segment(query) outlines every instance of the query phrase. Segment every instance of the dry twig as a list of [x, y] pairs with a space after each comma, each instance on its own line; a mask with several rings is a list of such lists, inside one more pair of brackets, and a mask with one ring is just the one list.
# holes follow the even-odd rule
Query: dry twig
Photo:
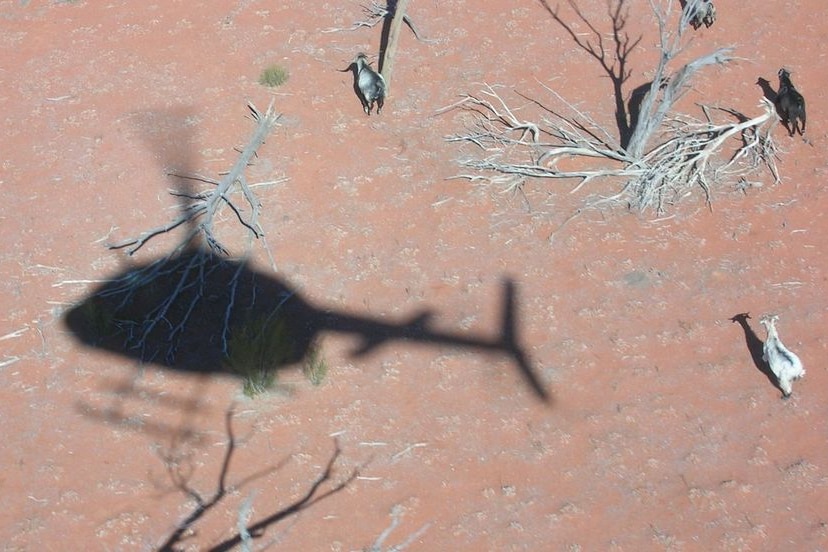
[[[770, 130], [778, 120], [773, 104], [763, 97], [760, 106], [764, 108], [764, 113], [754, 118], [721, 124], [694, 120], [684, 117], [670, 120], [669, 138], [644, 156], [641, 165], [647, 169], [639, 178], [629, 181], [625, 191], [634, 197], [633, 205], [644, 207], [654, 204], [659, 212], [663, 212], [665, 204], [682, 195], [698, 185], [704, 192], [707, 202], [711, 201], [711, 184], [727, 176], [744, 174], [766, 166], [778, 184], [779, 178], [775, 160], [776, 147], [770, 136]], [[733, 138], [740, 138], [742, 142], [730, 159], [717, 167], [710, 167], [725, 148], [725, 144]]]
[[404, 541], [387, 549], [383, 549], [383, 545], [385, 541], [400, 523], [403, 512], [402, 506], [396, 505], [391, 510], [390, 515], [392, 519], [390, 525], [384, 529], [375, 542], [369, 547], [363, 549], [364, 552], [401, 552], [407, 548], [424, 533], [432, 525], [428, 523], [412, 534]]

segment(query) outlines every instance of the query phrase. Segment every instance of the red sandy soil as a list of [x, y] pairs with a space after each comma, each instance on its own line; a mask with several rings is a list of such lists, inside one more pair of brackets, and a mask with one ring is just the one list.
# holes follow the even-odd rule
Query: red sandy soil
[[[775, 128], [782, 183], [763, 173], [744, 194], [727, 182], [714, 189], [712, 211], [699, 192], [665, 214], [590, 211], [568, 224], [551, 245], [546, 239], [590, 195], [614, 192], [605, 181], [573, 195], [570, 182], [528, 182], [524, 198], [450, 177], [462, 172], [456, 159], [476, 152], [443, 139], [463, 129], [463, 112], [434, 113], [487, 82], [552, 102], [544, 83], [613, 129], [611, 84], [600, 68], [536, 1], [413, 0], [408, 11], [427, 42], [403, 34], [390, 98], [381, 116], [364, 116], [345, 68], [359, 50], [376, 57], [380, 27], [330, 33], [363, 17], [359, 2], [241, 1], [89, 2], [0, 0], [3, 230], [0, 410], [4, 444], [0, 452], [0, 534], [5, 550], [155, 550], [173, 538], [175, 549], [206, 550], [239, 541], [239, 518], [254, 527], [253, 549], [352, 551], [372, 546], [398, 512], [399, 524], [382, 545], [385, 550], [419, 531], [408, 550], [828, 550], [828, 418], [826, 348], [825, 164], [826, 62], [821, 40], [828, 30], [824, 0], [740, 3], [719, 0], [716, 25], [696, 32], [688, 56], [733, 44], [741, 61], [700, 74], [682, 106], [704, 101], [759, 115], [760, 76], [776, 84], [776, 71], [786, 65], [809, 103], [806, 141]], [[504, 279], [516, 281], [518, 336], [550, 398], [539, 401], [509, 355], [451, 344], [393, 341], [355, 358], [361, 339], [331, 332], [320, 345], [330, 370], [321, 387], [310, 385], [298, 368], [281, 372], [279, 389], [252, 400], [242, 395], [239, 379], [217, 375], [189, 375], [80, 345], [61, 320], [64, 312], [129, 262], [103, 245], [164, 223], [175, 214], [168, 168], [217, 175], [231, 166], [251, 131], [246, 102], [265, 108], [272, 97], [283, 118], [251, 169], [251, 181], [288, 180], [259, 189], [268, 244], [282, 278], [319, 308], [393, 323], [431, 309], [433, 330], [484, 339], [498, 336]], [[805, 362], [807, 373], [787, 402], [755, 365], [743, 328], [728, 319], [749, 310], [749, 327], [764, 339], [758, 315], [777, 311], [781, 337]], [[630, 60], [629, 90], [651, 77], [657, 36], [646, 1], [630, 0], [629, 33], [645, 35]], [[286, 85], [270, 90], [257, 83], [261, 70], [274, 62], [291, 71]], [[609, 31], [604, 1], [578, 1], [596, 27]], [[165, 252], [176, 237], [163, 235], [136, 256], [145, 262]], [[580, 34], [589, 32], [568, 7], [561, 14]], [[222, 479], [228, 439], [227, 417], [236, 441]]]

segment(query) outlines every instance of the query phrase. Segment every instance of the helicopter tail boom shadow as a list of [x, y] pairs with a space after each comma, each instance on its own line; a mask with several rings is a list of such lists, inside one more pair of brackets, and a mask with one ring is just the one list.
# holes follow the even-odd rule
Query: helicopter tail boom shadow
[[432, 329], [429, 324], [433, 318], [433, 313], [429, 311], [420, 312], [407, 321], [399, 324], [391, 324], [361, 317], [334, 315], [330, 316], [324, 323], [326, 329], [339, 332], [356, 334], [361, 337], [361, 343], [353, 352], [353, 356], [362, 356], [392, 340], [405, 340], [439, 344], [445, 344], [497, 352], [501, 352], [512, 357], [519, 369], [522, 376], [537, 397], [545, 402], [551, 399], [536, 375], [518, 339], [517, 316], [516, 285], [513, 280], [506, 278], [503, 283], [503, 304], [501, 316], [502, 322], [499, 335], [490, 339], [466, 333], [445, 332]]

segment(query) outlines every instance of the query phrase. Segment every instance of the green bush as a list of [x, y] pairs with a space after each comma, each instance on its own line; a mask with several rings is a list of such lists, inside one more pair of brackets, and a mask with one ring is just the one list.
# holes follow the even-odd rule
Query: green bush
[[327, 363], [322, 354], [318, 343], [314, 343], [311, 347], [303, 366], [303, 374], [313, 386], [318, 386], [322, 384], [327, 374], [328, 368]]
[[289, 360], [293, 353], [293, 341], [286, 321], [278, 317], [270, 316], [263, 316], [247, 322], [239, 327], [234, 328], [229, 340], [227, 364], [232, 372], [242, 377], [245, 396], [253, 397], [272, 388], [276, 381], [276, 371]]
[[263, 70], [259, 79], [259, 83], [268, 87], [275, 87], [280, 86], [288, 80], [289, 74], [286, 69], [278, 65], [271, 65]]

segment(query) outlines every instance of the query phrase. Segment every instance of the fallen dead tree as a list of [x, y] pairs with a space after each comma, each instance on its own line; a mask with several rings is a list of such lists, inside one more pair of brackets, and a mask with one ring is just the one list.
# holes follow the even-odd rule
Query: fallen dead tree
[[[620, 0], [610, 6], [613, 43], [609, 45], [602, 34], [582, 13], [573, 0], [568, 3], [582, 23], [589, 27], [591, 38], [585, 38], [564, 21], [558, 9], [553, 9], [543, 2], [552, 17], [568, 31], [575, 43], [599, 62], [613, 83], [619, 137], [548, 86], [541, 84], [558, 107], [548, 107], [544, 101], [515, 92], [523, 105], [515, 107], [504, 86], [484, 84], [479, 94], [465, 94], [459, 101], [437, 112], [460, 109], [470, 113], [470, 122], [465, 131], [446, 137], [449, 142], [472, 144], [485, 155], [462, 158], [459, 165], [474, 170], [455, 177], [488, 183], [505, 190], [521, 190], [529, 179], [555, 179], [575, 181], [573, 192], [600, 179], [620, 183], [620, 189], [598, 191], [588, 201], [587, 208], [620, 204], [642, 212], [652, 209], [661, 215], [669, 205], [700, 189], [709, 205], [713, 184], [725, 181], [745, 182], [747, 174], [766, 168], [778, 183], [779, 179], [775, 161], [776, 149], [770, 131], [778, 120], [773, 104], [763, 98], [759, 115], [748, 117], [732, 109], [700, 106], [703, 119], [674, 112], [675, 105], [698, 72], [707, 67], [732, 62], [731, 48], [721, 48], [671, 70], [672, 63], [684, 47], [683, 35], [689, 24], [684, 15], [675, 31], [667, 25], [674, 0], [659, 5], [649, 2], [658, 23], [660, 56], [651, 82], [637, 90], [637, 103], [625, 104], [623, 85], [631, 75], [626, 65], [630, 53], [642, 39], [631, 40], [624, 30], [627, 15]], [[560, 170], [557, 164], [566, 159], [569, 166], [574, 158], [578, 169]]]
[[[169, 252], [154, 261], [129, 270], [110, 281], [79, 308], [80, 318], [89, 318], [102, 339], [115, 330], [125, 338], [127, 348], [137, 351], [140, 359], [173, 363], [183, 335], [209, 326], [205, 325], [206, 312], [214, 312], [221, 321], [212, 327], [219, 335], [204, 330], [203, 340], [217, 340], [221, 353], [227, 357], [234, 310], [252, 310], [254, 299], [247, 298], [242, 306], [240, 289], [249, 287], [247, 261], [255, 241], [261, 240], [270, 256], [259, 221], [261, 205], [253, 190], [255, 186], [272, 183], [249, 184], [244, 173], [281, 116], [274, 111], [272, 102], [264, 114], [252, 104], [248, 104], [256, 128], [232, 168], [219, 179], [193, 174], [173, 174], [185, 180], [200, 182], [210, 187], [202, 191], [190, 191], [188, 185], [170, 193], [181, 201], [180, 214], [172, 221], [146, 231], [137, 236], [108, 245], [109, 249], [125, 249], [130, 257], [153, 239], [181, 227], [186, 231]], [[218, 235], [217, 228], [223, 208], [230, 210], [247, 235], [245, 251], [232, 256]]]

